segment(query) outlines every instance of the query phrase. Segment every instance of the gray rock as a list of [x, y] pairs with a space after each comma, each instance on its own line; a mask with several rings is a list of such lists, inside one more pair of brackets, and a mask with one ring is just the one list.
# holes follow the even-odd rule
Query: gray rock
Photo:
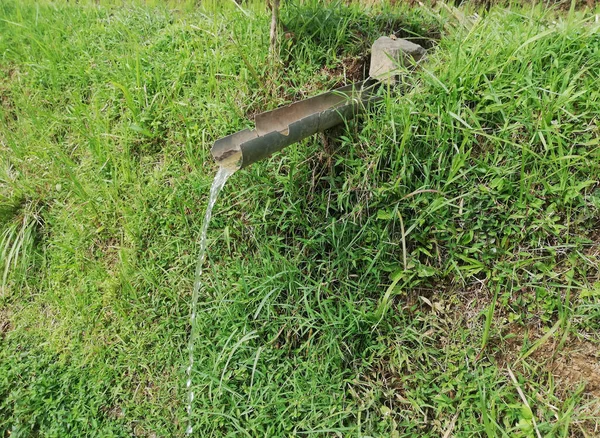
[[410, 65], [409, 57], [416, 61], [420, 60], [426, 54], [426, 50], [419, 45], [403, 39], [394, 39], [384, 36], [376, 40], [372, 47], [371, 56], [371, 62], [369, 76], [385, 83], [394, 83], [396, 79], [398, 66], [406, 65]]

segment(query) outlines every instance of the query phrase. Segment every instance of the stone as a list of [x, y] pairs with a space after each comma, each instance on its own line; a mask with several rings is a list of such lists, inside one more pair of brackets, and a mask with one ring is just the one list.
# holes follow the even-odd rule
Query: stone
[[410, 65], [409, 57], [416, 62], [425, 56], [426, 51], [422, 46], [403, 39], [393, 39], [386, 36], [382, 36], [376, 40], [372, 47], [371, 54], [371, 60], [369, 76], [382, 82], [390, 84], [396, 81], [398, 66]]

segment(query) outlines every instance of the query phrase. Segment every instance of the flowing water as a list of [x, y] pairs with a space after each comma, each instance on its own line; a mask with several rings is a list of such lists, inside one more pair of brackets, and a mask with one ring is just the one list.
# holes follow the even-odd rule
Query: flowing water
[[196, 320], [196, 314], [197, 306], [201, 284], [201, 278], [203, 265], [206, 253], [206, 244], [207, 232], [213, 209], [219, 193], [225, 184], [227, 180], [237, 169], [237, 167], [229, 166], [221, 166], [216, 174], [211, 187], [209, 201], [206, 211], [200, 237], [200, 250], [195, 272], [195, 277], [193, 287], [192, 301], [190, 318], [191, 332], [188, 345], [189, 363], [186, 372], [186, 388], [188, 392], [187, 401], [188, 426], [186, 430], [186, 434], [191, 434], [193, 430], [192, 419], [192, 409], [194, 397], [194, 393], [192, 387], [192, 370], [194, 362], [194, 347], [197, 335]]

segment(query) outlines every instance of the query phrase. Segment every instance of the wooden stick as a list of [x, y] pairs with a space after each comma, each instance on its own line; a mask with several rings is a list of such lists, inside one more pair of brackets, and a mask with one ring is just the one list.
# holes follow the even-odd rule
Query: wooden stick
[[272, 4], [268, 4], [271, 8], [272, 12], [272, 16], [270, 32], [270, 53], [273, 60], [276, 56], [277, 42], [277, 31], [279, 18], [279, 14], [280, 0], [272, 0]]

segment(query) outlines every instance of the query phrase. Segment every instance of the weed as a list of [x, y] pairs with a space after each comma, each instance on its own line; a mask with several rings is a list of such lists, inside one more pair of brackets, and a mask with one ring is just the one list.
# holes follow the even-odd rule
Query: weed
[[342, 67], [366, 56], [371, 40], [382, 33], [438, 42], [424, 63], [393, 90], [382, 90], [382, 103], [371, 112], [322, 137], [308, 139], [231, 176], [214, 210], [197, 319], [199, 336], [193, 372], [197, 436], [335, 436], [593, 436], [598, 431], [597, 368], [593, 364], [599, 340], [600, 138], [598, 133], [600, 52], [598, 26], [590, 10], [565, 13], [540, 6], [493, 8], [474, 20], [460, 10], [297, 2], [282, 6], [282, 20], [294, 36], [281, 42], [283, 65], [271, 72], [267, 66], [269, 16], [262, 2], [186, 2], [174, 5], [4, 1], [0, 5], [0, 265], [2, 296], [0, 303], [0, 434], [15, 436], [179, 436], [185, 429], [185, 374], [191, 291], [202, 218], [215, 166], [208, 151], [214, 140], [252, 124], [246, 116], [351, 80]]

